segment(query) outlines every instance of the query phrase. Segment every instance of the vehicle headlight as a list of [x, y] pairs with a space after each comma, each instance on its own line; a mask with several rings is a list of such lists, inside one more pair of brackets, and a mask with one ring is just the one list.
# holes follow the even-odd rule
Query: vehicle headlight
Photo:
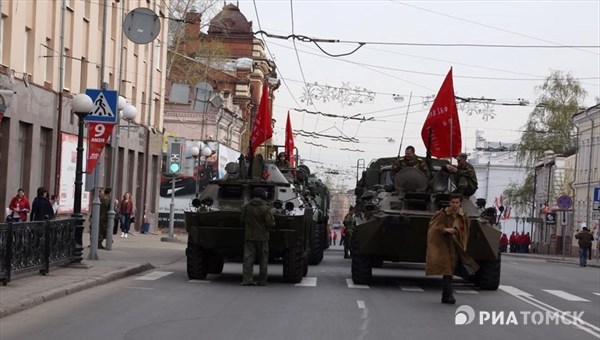
[[376, 197], [371, 200], [371, 204], [376, 205], [378, 205], [380, 203], [380, 199]]
[[212, 206], [214, 202], [212, 198], [208, 197], [210, 198], [206, 198], [201, 201], [201, 204], [208, 206]]
[[289, 211], [295, 210], [294, 209], [294, 203], [292, 202], [286, 202], [285, 205], [285, 209]]

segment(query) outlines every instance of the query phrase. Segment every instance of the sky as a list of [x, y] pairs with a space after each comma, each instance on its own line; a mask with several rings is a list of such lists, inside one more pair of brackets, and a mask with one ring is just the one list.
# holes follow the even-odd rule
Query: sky
[[[284, 36], [295, 34], [313, 38], [339, 40], [339, 43], [318, 43], [329, 54], [347, 54], [359, 47], [356, 41], [367, 43], [348, 56], [330, 57], [311, 42], [278, 39], [262, 36], [268, 49], [267, 55], [276, 62], [282, 83], [276, 92], [273, 113], [275, 123], [275, 141], [283, 145], [287, 113], [290, 112], [293, 129], [307, 132], [294, 138], [300, 155], [314, 172], [338, 171], [340, 175], [331, 175], [331, 180], [353, 189], [356, 179], [356, 167], [358, 159], [364, 159], [367, 164], [374, 158], [395, 156], [408, 145], [414, 145], [418, 155], [426, 155], [420, 132], [429, 109], [426, 97], [436, 94], [447, 72], [453, 67], [455, 94], [460, 97], [493, 99], [496, 103], [513, 104], [522, 100], [529, 101], [529, 106], [507, 105], [493, 105], [493, 117], [472, 113], [459, 106], [459, 115], [464, 151], [473, 152], [476, 129], [484, 130], [484, 139], [506, 143], [518, 143], [521, 130], [540, 93], [536, 90], [553, 70], [566, 71], [579, 80], [588, 93], [583, 106], [593, 106], [600, 91], [600, 1], [362, 1], [240, 0], [239, 5], [241, 11], [253, 25], [253, 29]], [[315, 83], [322, 86], [359, 88], [361, 93], [372, 92], [373, 99], [350, 105], [350, 101], [338, 101], [329, 94], [308, 104], [305, 99], [307, 87], [316, 91]], [[294, 109], [317, 111], [333, 115], [373, 118], [364, 122], [299, 112]], [[434, 44], [515, 45], [520, 47], [446, 46], [407, 46], [398, 43]], [[315, 138], [315, 133], [353, 138], [354, 143], [324, 138]], [[595, 46], [595, 48], [544, 48], [538, 46]]]

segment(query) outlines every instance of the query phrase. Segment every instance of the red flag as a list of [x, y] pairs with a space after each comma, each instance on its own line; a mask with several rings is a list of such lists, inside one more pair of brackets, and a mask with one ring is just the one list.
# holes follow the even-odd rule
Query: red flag
[[256, 117], [252, 130], [251, 137], [251, 155], [254, 155], [256, 148], [261, 144], [272, 137], [273, 131], [272, 126], [268, 92], [268, 86], [267, 82], [265, 82], [258, 111]]
[[[423, 142], [433, 156], [440, 158], [457, 156], [461, 151], [462, 146], [460, 125], [459, 121], [457, 108], [454, 96], [454, 92], [452, 78], [452, 68], [451, 68], [444, 81], [435, 99], [424, 124], [421, 133]], [[431, 131], [431, 145], [428, 145], [430, 129]]]
[[286, 131], [285, 136], [286, 134], [285, 143], [285, 152], [287, 156], [287, 160], [291, 167], [294, 167], [294, 156], [293, 158], [294, 150], [294, 141], [293, 132], [291, 124], [290, 115], [289, 110], [288, 113], [286, 127]]
[[95, 167], [97, 162], [101, 156], [103, 150], [106, 144], [114, 126], [113, 124], [90, 122], [88, 125], [88, 137], [87, 160], [86, 173], [92, 173]]

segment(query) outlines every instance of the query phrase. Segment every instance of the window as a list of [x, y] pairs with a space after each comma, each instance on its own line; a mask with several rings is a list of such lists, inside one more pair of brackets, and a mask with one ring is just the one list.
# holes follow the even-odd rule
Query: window
[[30, 187], [30, 179], [28, 175], [31, 174], [31, 137], [32, 125], [24, 122], [19, 122], [19, 133], [18, 138], [15, 163], [17, 171], [17, 178], [15, 179], [18, 187], [22, 187], [26, 188]]
[[65, 66], [64, 85], [64, 89], [70, 91], [72, 83], [72, 63], [73, 65], [72, 53], [70, 49], [66, 48], [64, 52], [65, 56]]
[[158, 184], [159, 169], [158, 164], [158, 156], [154, 155], [152, 157], [152, 164], [151, 181], [150, 179], [151, 184], [150, 201], [150, 213], [156, 213], [157, 197], [159, 194], [157, 186]]
[[242, 198], [243, 187], [241, 186], [221, 186], [219, 189], [219, 198], [225, 200], [237, 200]]
[[51, 38], [46, 38], [46, 53], [45, 57], [46, 67], [44, 73], [44, 80], [48, 83], [53, 83], [54, 65], [54, 61], [59, 57], [54, 50], [53, 46], [53, 42]]
[[82, 57], [81, 60], [80, 84], [80, 93], [84, 93], [87, 88], [88, 78], [88, 67], [89, 65], [85, 57]]
[[89, 21], [90, 17], [90, 0], [83, 0], [84, 4], [84, 18], [88, 19]]
[[5, 37], [10, 37], [10, 33], [9, 28], [12, 25], [9, 25], [9, 21], [6, 16], [5, 16], [0, 13], [0, 64], [8, 65], [9, 53], [3, 53], [3, 51], [10, 51], [10, 44], [9, 39], [5, 39]]

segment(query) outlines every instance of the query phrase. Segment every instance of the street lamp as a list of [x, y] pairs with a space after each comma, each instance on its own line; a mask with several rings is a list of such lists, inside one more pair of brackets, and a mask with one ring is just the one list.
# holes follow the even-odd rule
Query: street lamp
[[[114, 140], [113, 138], [114, 144], [112, 150], [112, 157], [111, 184], [111, 188], [112, 192], [108, 214], [108, 219], [106, 235], [106, 241], [105, 250], [112, 250], [112, 241], [113, 231], [115, 223], [115, 215], [116, 215], [114, 203], [115, 203], [115, 198], [117, 194], [115, 189], [116, 183], [116, 177], [118, 154], [120, 129], [119, 124], [119, 120], [117, 120], [117, 123], [113, 132]], [[122, 113], [124, 109], [131, 105], [128, 104], [126, 100], [122, 95], [118, 97], [117, 107], [120, 113]]]
[[76, 94], [72, 101], [72, 110], [78, 117], [78, 134], [76, 154], [76, 165], [75, 188], [73, 208], [73, 212], [71, 217], [77, 219], [77, 223], [75, 229], [75, 243], [73, 254], [73, 258], [72, 262], [77, 263], [81, 263], [82, 259], [83, 245], [83, 224], [84, 220], [81, 211], [82, 196], [83, 174], [83, 151], [84, 119], [94, 107], [94, 104], [91, 98], [85, 94]]
[[193, 146], [190, 148], [190, 152], [194, 159], [195, 185], [195, 194], [197, 198], [199, 188], [198, 187], [199, 181], [198, 183], [199, 177], [198, 171], [197, 169], [199, 164], [198, 159], [200, 152], [200, 148], [197, 146]]

